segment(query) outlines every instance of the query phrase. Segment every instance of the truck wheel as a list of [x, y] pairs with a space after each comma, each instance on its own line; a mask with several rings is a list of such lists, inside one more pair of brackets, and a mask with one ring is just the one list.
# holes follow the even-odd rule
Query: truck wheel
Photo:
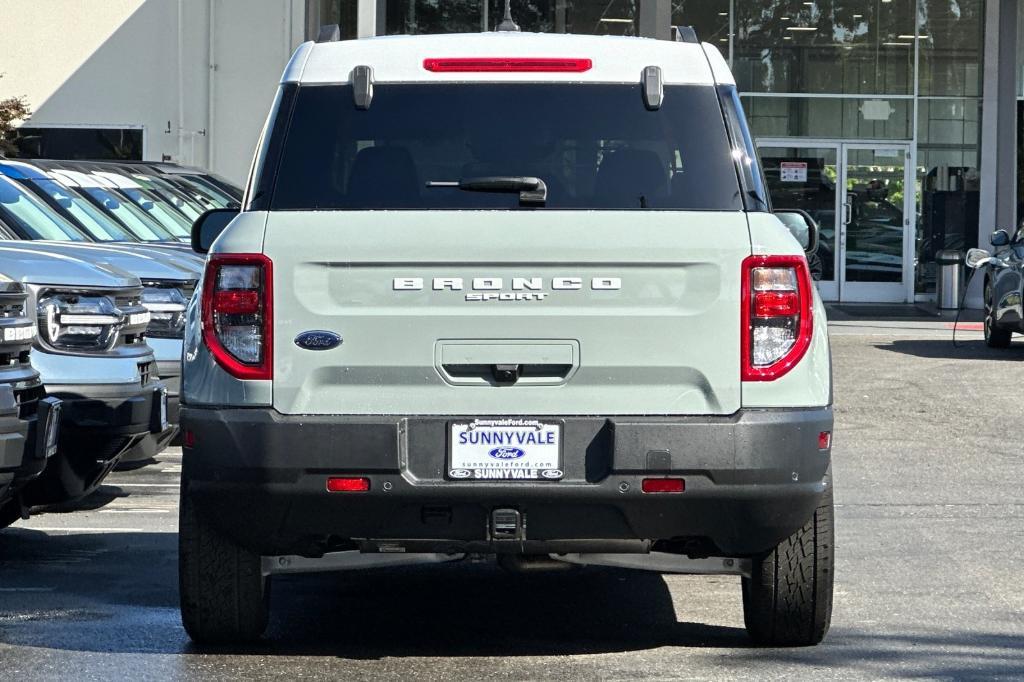
[[195, 644], [223, 644], [244, 642], [258, 639], [264, 632], [268, 624], [270, 580], [262, 574], [260, 556], [232, 542], [212, 527], [192, 502], [183, 483], [180, 507], [179, 536], [179, 585], [181, 618], [186, 631]]
[[744, 618], [748, 634], [756, 644], [771, 646], [807, 646], [819, 643], [828, 631], [831, 618], [834, 572], [834, 546], [833, 493], [831, 483], [817, 509], [804, 526], [780, 544], [766, 556], [754, 561], [751, 577], [742, 579]]

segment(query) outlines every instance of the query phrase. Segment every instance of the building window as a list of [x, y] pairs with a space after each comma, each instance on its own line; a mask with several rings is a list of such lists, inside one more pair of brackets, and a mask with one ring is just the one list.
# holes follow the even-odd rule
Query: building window
[[730, 0], [672, 0], [672, 26], [689, 26], [694, 29], [699, 40], [715, 45], [727, 58], [729, 57], [730, 21], [729, 17], [730, 7]]
[[737, 0], [735, 4], [735, 36], [733, 69], [741, 92], [776, 92], [913, 95], [915, 0], [893, 0], [889, 1], [861, 0], [841, 4], [828, 1], [772, 0], [757, 2]]
[[340, 29], [340, 38], [344, 40], [357, 38], [357, 16], [358, 0], [307, 0], [307, 9], [306, 13], [307, 21], [307, 39], [313, 40], [317, 38], [321, 26], [336, 24]]
[[17, 129], [10, 140], [17, 147], [17, 158], [142, 160], [143, 156], [143, 130], [139, 128], [95, 128], [75, 127], [71, 128], [23, 126]]
[[[513, 0], [511, 6], [513, 18], [523, 31], [532, 32], [593, 34], [600, 35], [637, 35], [638, 0]], [[384, 34], [426, 34], [491, 31], [500, 23], [504, 10], [504, 0], [386, 0]]]
[[919, 101], [917, 173], [919, 218], [917, 226], [916, 255], [917, 263], [915, 289], [917, 293], [934, 293], [935, 279], [935, 253], [943, 249], [964, 250], [978, 246], [980, 184], [979, 161], [981, 101], [973, 98], [959, 99], [923, 99]]
[[908, 98], [867, 98], [772, 96], [748, 96], [743, 97], [743, 105], [753, 134], [758, 138], [779, 137], [803, 137], [823, 139], [843, 139], [910, 140], [913, 136], [913, 100]]
[[982, 40], [984, 25], [985, 3], [979, 0], [918, 0], [920, 53], [919, 58], [919, 95], [924, 96], [980, 96], [982, 85]]

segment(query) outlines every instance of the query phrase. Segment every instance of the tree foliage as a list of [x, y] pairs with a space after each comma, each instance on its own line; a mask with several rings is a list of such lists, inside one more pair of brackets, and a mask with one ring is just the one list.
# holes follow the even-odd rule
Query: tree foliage
[[[14, 124], [19, 121], [27, 119], [31, 114], [31, 110], [23, 97], [11, 97], [4, 99], [0, 99], [0, 154], [8, 154], [16, 152], [16, 147], [11, 140], [15, 128]], [[0, 73], [0, 78], [4, 77]]]

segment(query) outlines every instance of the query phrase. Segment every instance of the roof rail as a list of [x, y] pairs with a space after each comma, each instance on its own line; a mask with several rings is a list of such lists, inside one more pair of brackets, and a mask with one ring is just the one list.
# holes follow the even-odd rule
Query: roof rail
[[693, 43], [700, 44], [695, 29], [691, 26], [672, 26], [671, 29], [672, 40], [676, 42]]
[[320, 27], [316, 42], [317, 43], [335, 42], [340, 41], [341, 33], [339, 24], [325, 24]]

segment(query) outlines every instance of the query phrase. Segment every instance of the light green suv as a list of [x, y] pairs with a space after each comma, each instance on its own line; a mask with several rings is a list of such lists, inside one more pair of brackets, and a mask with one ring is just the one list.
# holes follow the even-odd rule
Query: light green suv
[[[181, 609], [189, 636], [202, 643], [250, 639], [265, 631], [272, 574], [493, 557], [511, 570], [575, 564], [620, 566], [668, 572], [741, 575], [747, 628], [757, 643], [780, 645], [817, 644], [828, 630], [832, 601], [831, 368], [824, 310], [811, 281], [802, 245], [773, 214], [732, 77], [714, 46], [634, 38], [495, 33], [383, 38], [301, 45], [286, 69], [256, 156], [241, 211], [209, 211], [193, 227], [193, 247], [210, 254], [200, 290], [188, 309], [181, 412], [185, 443], [180, 526]], [[815, 226], [796, 220], [806, 239]]]

